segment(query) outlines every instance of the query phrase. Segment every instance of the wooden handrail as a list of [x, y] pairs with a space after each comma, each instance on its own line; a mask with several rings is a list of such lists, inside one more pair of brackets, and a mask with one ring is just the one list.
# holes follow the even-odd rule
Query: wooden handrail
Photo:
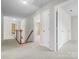
[[[22, 38], [23, 40], [21, 33], [22, 35], [22, 30], [16, 30], [16, 40], [19, 44], [23, 44], [27, 43], [28, 40], [33, 32], [33, 30], [31, 30], [31, 31], [24, 43], [22, 43]], [[20, 31], [20, 39], [18, 41], [17, 36], [17, 32]]]
[[33, 32], [33, 29], [28, 36], [26, 40], [26, 42], [27, 42]]
[[[20, 45], [22, 41], [21, 42], [22, 38], [22, 34], [21, 36], [22, 33], [22, 30], [17, 30], [16, 31], [16, 40]], [[17, 35], [18, 31], [20, 31], [20, 39], [18, 41], [17, 37], [19, 37]]]

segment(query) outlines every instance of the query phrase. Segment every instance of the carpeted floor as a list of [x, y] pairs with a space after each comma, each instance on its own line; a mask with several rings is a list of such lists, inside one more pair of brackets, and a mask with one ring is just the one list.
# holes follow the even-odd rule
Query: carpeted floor
[[3, 42], [2, 45], [2, 56], [1, 54], [2, 58], [3, 59], [77, 59], [77, 56], [78, 52], [77, 54], [78, 50], [77, 52], [78, 46], [77, 48], [78, 44], [77, 46], [77, 41], [70, 41], [65, 44], [58, 52], [50, 51], [49, 49], [39, 46], [38, 46], [33, 43], [31, 43], [25, 44], [21, 46], [18, 44], [16, 43], [18, 42], [12, 41], [10, 43], [10, 39], [9, 41]]

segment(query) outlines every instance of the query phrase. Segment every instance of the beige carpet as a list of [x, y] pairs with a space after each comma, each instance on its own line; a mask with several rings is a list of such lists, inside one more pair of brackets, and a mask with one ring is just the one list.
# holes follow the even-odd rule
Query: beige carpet
[[[21, 47], [18, 43], [17, 45], [17, 41], [15, 44], [14, 41], [11, 41], [11, 43], [8, 43], [6, 42], [2, 44], [2, 56], [1, 54], [2, 58], [3, 59], [77, 59], [77, 41], [70, 41], [65, 44], [60, 50], [61, 51], [55, 52], [49, 50], [49, 49], [42, 47], [38, 46], [32, 43], [26, 44], [25, 44], [22, 46]], [[8, 42], [9, 42], [9, 41], [8, 40]]]

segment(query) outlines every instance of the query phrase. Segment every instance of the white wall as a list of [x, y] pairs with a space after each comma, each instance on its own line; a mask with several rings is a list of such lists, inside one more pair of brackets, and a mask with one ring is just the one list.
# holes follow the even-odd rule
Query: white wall
[[[56, 26], [55, 13], [55, 5], [59, 4], [64, 1], [54, 1], [56, 2], [52, 2], [43, 7], [36, 12], [32, 15], [32, 18], [36, 15], [40, 14], [46, 10], [50, 9], [48, 10], [50, 10], [49, 13], [48, 18], [49, 16], [49, 49], [54, 50], [56, 49]], [[40, 19], [43, 20], [42, 16], [42, 14]], [[45, 40], [44, 39], [44, 41], [45, 41]]]
[[[7, 16], [3, 16], [2, 14], [3, 19], [2, 17], [3, 22], [2, 20], [3, 27], [2, 25], [3, 29], [3, 33], [0, 34], [3, 34], [3, 40], [11, 39], [15, 39], [15, 35], [12, 35], [11, 30], [11, 23], [14, 23], [12, 22], [16, 23], [17, 27], [17, 29], [22, 29], [23, 31], [22, 35], [24, 40], [26, 40], [29, 34], [33, 28], [33, 19], [32, 21], [31, 17], [22, 18], [18, 17]], [[29, 41], [33, 41], [33, 33], [29, 39]]]
[[23, 41], [27, 40], [26, 39], [27, 33], [26, 35], [27, 31], [26, 33], [27, 28], [26, 30], [26, 26], [27, 22], [26, 24], [27, 20], [28, 19], [25, 19], [21, 20], [21, 25], [22, 33]]
[[[33, 29], [32, 27], [33, 27], [32, 23], [32, 19], [29, 17], [26, 18], [22, 20], [21, 21], [21, 26], [20, 24], [22, 31], [23, 29], [22, 35], [24, 40], [26, 40], [30, 33]], [[33, 41], [33, 34], [32, 34], [29, 39], [29, 41]]]
[[78, 40], [78, 16], [72, 16], [71, 19], [71, 40]]
[[[37, 43], [38, 45], [45, 46], [45, 47], [49, 47], [49, 12], [51, 11], [47, 9], [41, 11], [41, 10], [37, 12], [36, 14], [34, 15], [33, 20], [34, 20], [34, 40], [35, 42], [39, 42], [39, 43]], [[35, 22], [37, 22], [38, 20], [40, 20], [40, 39], [36, 39], [38, 38], [36, 33], [36, 35]], [[40, 41], [40, 42], [39, 41]]]
[[15, 39], [15, 34], [14, 36], [11, 32], [11, 23], [16, 23], [17, 27], [18, 30], [20, 27], [20, 23], [22, 19], [20, 18], [16, 18], [9, 16], [4, 16], [3, 19], [3, 38], [4, 40], [9, 39]]
[[[49, 26], [49, 20], [50, 20], [50, 16], [49, 15], [50, 15], [50, 8], [51, 7], [50, 4], [38, 10], [36, 13], [34, 13], [34, 15], [32, 17], [33, 18], [33, 21], [36, 16], [40, 17], [36, 19], [40, 19], [40, 24], [42, 25], [40, 27], [41, 27], [41, 30], [40, 33], [42, 34], [40, 36], [41, 39], [40, 39], [40, 45], [45, 46], [45, 47], [50, 47], [49, 41], [51, 40], [49, 38], [50, 33], [46, 33], [47, 32], [49, 31], [49, 27], [48, 26]], [[45, 21], [45, 17], [46, 19], [49, 19]], [[47, 10], [49, 11], [47, 12]], [[49, 14], [48, 13], [49, 12]], [[48, 28], [46, 29], [46, 28]], [[47, 13], [46, 12], [47, 12]], [[46, 26], [47, 26], [47, 27]], [[45, 33], [45, 34], [44, 34]]]
[[[27, 17], [27, 21], [26, 24], [27, 22], [26, 28], [26, 33], [27, 31], [26, 35], [27, 33], [26, 39], [30, 33], [33, 29], [33, 21], [32, 17]], [[29, 39], [29, 41], [33, 41], [33, 32]]]

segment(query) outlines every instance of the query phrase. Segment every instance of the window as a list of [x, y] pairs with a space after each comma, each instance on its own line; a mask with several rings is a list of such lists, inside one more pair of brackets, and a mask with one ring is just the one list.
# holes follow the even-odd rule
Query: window
[[12, 34], [15, 34], [16, 30], [16, 24], [14, 23], [10, 24], [12, 25]]

